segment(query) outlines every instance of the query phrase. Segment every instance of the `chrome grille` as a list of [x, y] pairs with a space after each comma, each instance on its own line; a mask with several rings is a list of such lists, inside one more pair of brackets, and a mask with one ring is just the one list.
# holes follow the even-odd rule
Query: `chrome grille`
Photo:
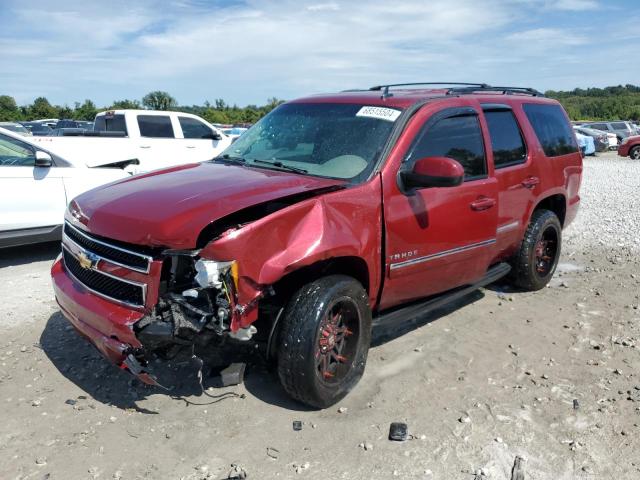
[[110, 244], [96, 238], [74, 227], [70, 223], [65, 223], [64, 230], [64, 235], [73, 241], [76, 245], [95, 253], [109, 262], [143, 273], [148, 273], [152, 259], [150, 256]]

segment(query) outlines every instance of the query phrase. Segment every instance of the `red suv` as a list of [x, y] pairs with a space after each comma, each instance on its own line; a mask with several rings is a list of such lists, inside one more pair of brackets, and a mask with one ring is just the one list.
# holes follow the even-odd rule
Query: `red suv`
[[218, 349], [222, 344], [252, 344], [275, 362], [284, 389], [294, 398], [313, 407], [326, 407], [340, 400], [356, 385], [364, 371], [373, 325], [394, 325], [509, 274], [514, 284], [524, 290], [539, 290], [552, 278], [560, 254], [562, 229], [573, 220], [578, 210], [582, 160], [572, 128], [561, 106], [532, 89], [471, 84], [402, 84], [304, 98], [285, 103], [258, 122], [219, 157], [211, 161], [152, 172], [95, 189], [76, 198], [67, 210], [61, 256], [51, 268], [56, 298], [67, 319], [109, 359], [149, 384], [155, 381], [149, 367], [150, 357], [171, 357], [184, 348]]

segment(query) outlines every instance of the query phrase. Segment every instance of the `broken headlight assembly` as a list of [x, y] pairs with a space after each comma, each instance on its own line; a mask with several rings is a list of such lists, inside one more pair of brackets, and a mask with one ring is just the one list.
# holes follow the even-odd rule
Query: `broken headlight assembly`
[[165, 351], [169, 357], [183, 345], [206, 344], [216, 337], [221, 337], [229, 332], [235, 293], [238, 282], [238, 266], [236, 261], [216, 261], [197, 257], [198, 251], [167, 251], [162, 276], [158, 302], [153, 311], [137, 322], [135, 328], [137, 337], [146, 348], [157, 351]]

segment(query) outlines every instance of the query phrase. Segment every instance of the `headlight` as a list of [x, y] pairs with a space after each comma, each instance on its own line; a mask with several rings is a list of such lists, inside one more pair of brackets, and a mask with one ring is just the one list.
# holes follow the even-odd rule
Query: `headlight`
[[196, 272], [195, 280], [197, 284], [204, 288], [209, 287], [221, 288], [224, 275], [230, 274], [236, 288], [237, 288], [238, 278], [238, 270], [236, 261], [219, 262], [210, 260], [198, 259], [194, 265]]

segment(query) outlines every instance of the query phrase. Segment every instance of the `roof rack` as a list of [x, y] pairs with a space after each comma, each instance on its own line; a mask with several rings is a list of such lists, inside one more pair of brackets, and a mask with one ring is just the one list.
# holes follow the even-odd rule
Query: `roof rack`
[[427, 85], [431, 86], [442, 85], [450, 85], [454, 87], [447, 89], [446, 95], [458, 95], [469, 94], [479, 92], [501, 92], [506, 95], [513, 94], [519, 94], [544, 97], [544, 94], [532, 88], [522, 87], [512, 87], [492, 86], [485, 83], [449, 82], [417, 82], [413, 83], [390, 84], [373, 86], [368, 90], [372, 91], [382, 91], [382, 99], [392, 96], [390, 92], [390, 87], [406, 87]]

